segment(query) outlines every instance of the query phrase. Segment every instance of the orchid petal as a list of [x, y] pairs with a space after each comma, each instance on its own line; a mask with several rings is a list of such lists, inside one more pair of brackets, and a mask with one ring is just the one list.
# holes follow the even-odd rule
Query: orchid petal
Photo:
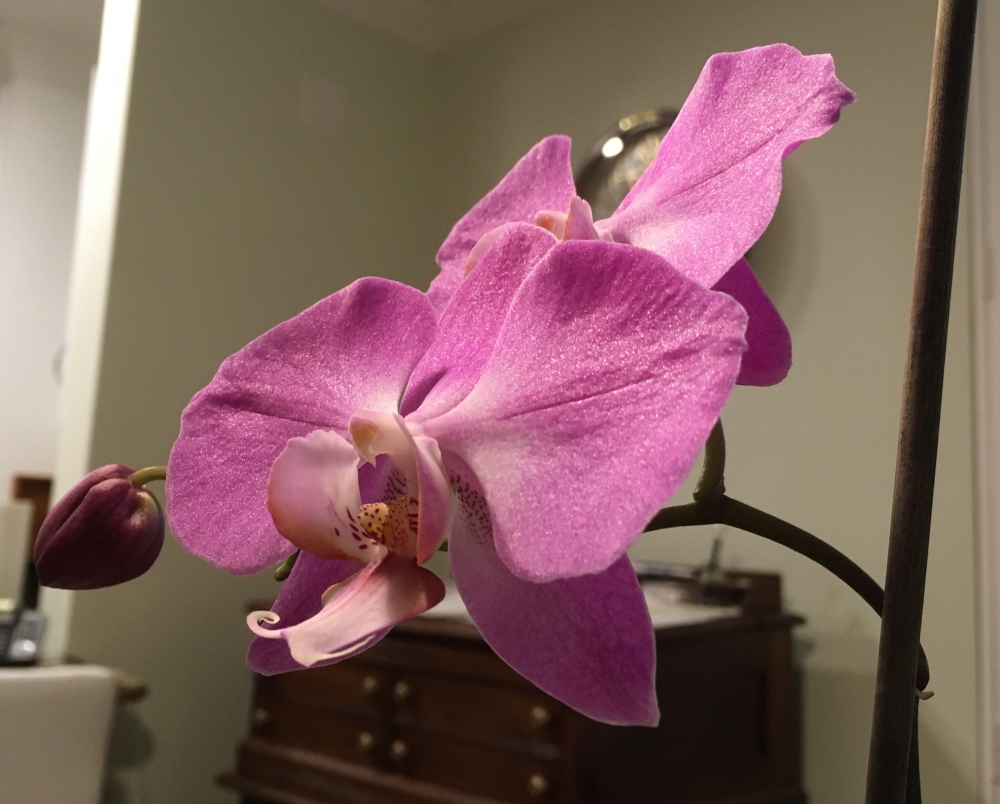
[[465, 264], [463, 271], [463, 277], [467, 277], [475, 268], [493, 244], [499, 238], [512, 227], [522, 225], [518, 223], [509, 223], [500, 226], [483, 235], [470, 252]]
[[659, 719], [655, 691], [655, 638], [643, 594], [626, 555], [599, 574], [540, 583], [521, 580], [510, 572], [495, 551], [489, 532], [489, 512], [474, 490], [474, 483], [460, 484], [459, 507], [448, 553], [455, 582], [470, 614], [486, 641], [512, 668], [552, 696], [590, 717], [607, 723], [655, 726]]
[[324, 559], [358, 560], [369, 563], [382, 556], [386, 549], [361, 527], [358, 520], [361, 504], [358, 476], [358, 454], [352, 445], [337, 433], [316, 430], [304, 438], [293, 438], [273, 464], [267, 487], [268, 508], [278, 532], [297, 547]]
[[564, 226], [563, 239], [568, 240], [593, 240], [602, 239], [594, 225], [592, 210], [588, 202], [578, 196], [574, 195], [570, 202], [568, 215]]
[[496, 346], [472, 392], [452, 410], [423, 424], [425, 434], [438, 440], [447, 464], [449, 452], [463, 458], [484, 486], [499, 555], [517, 576], [534, 582], [599, 572], [613, 564], [639, 535], [646, 523], [682, 483], [731, 391], [745, 346], [746, 313], [728, 296], [708, 291], [680, 275], [656, 254], [629, 246], [595, 241], [565, 241], [552, 249], [522, 284], [498, 336]]
[[277, 629], [269, 629], [262, 626], [259, 619], [273, 625], [281, 621], [280, 615], [272, 612], [255, 612], [248, 617], [248, 625], [259, 638], [282, 639], [287, 643], [290, 655], [298, 664], [308, 667], [324, 661], [346, 658], [374, 644], [395, 624], [428, 610], [443, 599], [445, 592], [444, 585], [435, 574], [407, 560], [388, 555], [370, 564], [330, 595], [325, 594], [321, 610], [307, 620]]
[[440, 319], [433, 342], [415, 369], [400, 406], [401, 412], [417, 422], [440, 414], [455, 406], [474, 386], [494, 346], [496, 337], [516, 293], [526, 275], [558, 241], [550, 233], [537, 226], [519, 223], [508, 228], [489, 250], [477, 268], [463, 283]]
[[440, 547], [448, 536], [451, 525], [452, 511], [452, 500], [451, 489], [444, 467], [440, 448], [436, 441], [424, 435], [411, 436], [415, 455], [418, 480], [419, 515], [418, 520], [416, 561], [421, 564], [427, 561]]
[[762, 233], [774, 213], [781, 187], [781, 160], [805, 140], [821, 136], [838, 120], [841, 108], [856, 98], [835, 76], [833, 60], [829, 55], [804, 56], [793, 47], [780, 44], [734, 53], [717, 54], [709, 60], [673, 125], [664, 137], [655, 159], [610, 218], [597, 224], [600, 231], [610, 231], [615, 240], [650, 249], [666, 258], [677, 270], [706, 287], [712, 287]]
[[171, 453], [166, 486], [168, 520], [179, 542], [188, 551], [224, 569], [241, 574], [256, 572], [283, 559], [295, 549], [275, 529], [266, 508], [266, 485], [271, 466], [291, 438], [319, 429], [345, 431], [351, 414], [358, 409], [393, 411], [409, 376], [433, 336], [436, 319], [424, 294], [404, 285], [380, 278], [366, 278], [331, 296], [260, 337], [223, 363], [212, 382], [194, 398], [183, 413], [181, 433]]
[[[301, 552], [289, 577], [284, 583], [271, 611], [278, 615], [282, 626], [289, 627], [308, 620], [318, 614], [322, 608], [322, 598], [324, 591], [355, 576], [364, 568], [364, 564], [356, 561], [326, 560], [318, 558], [308, 553]], [[284, 640], [255, 637], [248, 650], [247, 663], [252, 671], [267, 675], [302, 669], [303, 665], [293, 659]], [[329, 664], [335, 660], [328, 660], [319, 664]], [[374, 638], [368, 645], [378, 641]], [[379, 638], [387, 632], [386, 628]]]
[[467, 259], [480, 238], [501, 225], [514, 222], [533, 223], [536, 213], [543, 209], [565, 210], [575, 191], [570, 160], [570, 140], [563, 136], [550, 136], [538, 143], [518, 162], [499, 184], [481, 200], [455, 225], [438, 252], [437, 261], [441, 271], [431, 284], [427, 294], [436, 312], [440, 315], [461, 283]]
[[792, 353], [791, 336], [779, 313], [758, 282], [747, 260], [742, 258], [720, 279], [712, 289], [730, 295], [744, 308], [748, 315], [748, 324], [745, 336], [748, 344], [736, 382], [741, 385], [768, 386], [776, 384], [786, 377], [791, 365]]

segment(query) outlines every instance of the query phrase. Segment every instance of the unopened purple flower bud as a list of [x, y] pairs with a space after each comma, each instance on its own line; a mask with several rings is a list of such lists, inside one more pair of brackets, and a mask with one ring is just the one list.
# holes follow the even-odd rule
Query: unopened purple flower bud
[[76, 590], [106, 587], [132, 580], [147, 571], [155, 561], [162, 547], [164, 536], [164, 518], [159, 503], [149, 491], [132, 483], [133, 469], [119, 465], [108, 465], [95, 470], [78, 483], [55, 505], [42, 524], [34, 547], [33, 558], [41, 585]]

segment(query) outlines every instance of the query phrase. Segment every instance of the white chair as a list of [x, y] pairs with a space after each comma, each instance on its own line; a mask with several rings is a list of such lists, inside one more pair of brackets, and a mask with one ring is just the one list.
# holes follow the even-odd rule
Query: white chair
[[30, 668], [0, 668], [0, 804], [96, 804], [100, 800], [108, 740], [116, 694], [115, 676], [109, 668], [82, 665]]

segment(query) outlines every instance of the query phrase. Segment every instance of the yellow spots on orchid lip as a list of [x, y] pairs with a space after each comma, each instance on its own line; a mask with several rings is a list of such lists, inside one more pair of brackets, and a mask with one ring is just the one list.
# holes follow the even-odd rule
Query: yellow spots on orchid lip
[[418, 525], [418, 504], [416, 499], [408, 495], [403, 495], [392, 500], [388, 505], [386, 518], [381, 537], [384, 545], [391, 552], [402, 557], [413, 557], [416, 553], [416, 536]]
[[418, 524], [418, 501], [407, 494], [392, 499], [388, 504], [384, 502], [363, 504], [357, 516], [357, 525], [375, 541], [397, 556], [411, 558], [415, 555]]
[[385, 524], [389, 516], [389, 506], [384, 503], [380, 502], [378, 503], [362, 504], [358, 518], [358, 522], [362, 529], [374, 537], [381, 541], [383, 534]]

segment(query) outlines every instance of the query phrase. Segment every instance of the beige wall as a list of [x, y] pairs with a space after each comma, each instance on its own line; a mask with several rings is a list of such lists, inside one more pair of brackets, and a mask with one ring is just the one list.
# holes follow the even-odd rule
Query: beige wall
[[[554, 130], [573, 135], [577, 162], [605, 128], [625, 114], [656, 106], [679, 106], [711, 53], [785, 40], [806, 52], [831, 52], [840, 76], [860, 97], [830, 134], [799, 149], [786, 163], [785, 193], [772, 227], [750, 257], [792, 330], [795, 364], [787, 381], [773, 389], [738, 388], [724, 413], [730, 458], [726, 482], [731, 494], [830, 539], [878, 579], [884, 576], [935, 8], [932, 0], [839, 3], [629, 0], [572, 4], [445, 57], [456, 130], [457, 169], [469, 182], [446, 187], [456, 216], [537, 139]], [[978, 794], [974, 544], [967, 253], [964, 240], [956, 269], [934, 524], [923, 639], [929, 654], [936, 697], [921, 708], [925, 800], [972, 803]], [[723, 561], [734, 566], [778, 569], [784, 574], [787, 606], [809, 618], [799, 633], [804, 663], [805, 783], [814, 804], [853, 804], [863, 798], [879, 621], [847, 588], [804, 560], [755, 537], [730, 532]], [[634, 550], [635, 557], [696, 561], [707, 558], [711, 531], [649, 534]]]
[[[652, 106], [680, 104], [710, 53], [784, 40], [807, 52], [833, 52], [842, 78], [860, 95], [831, 134], [797, 151], [787, 163], [785, 195], [773, 226], [750, 257], [792, 329], [796, 361], [790, 378], [776, 389], [738, 389], [724, 415], [730, 449], [730, 493], [824, 536], [881, 579], [884, 569], [934, 15], [932, 0], [840, 3], [633, 0], [572, 2], [435, 57], [335, 20], [305, 3], [258, 0], [145, 0], [141, 20], [92, 462], [158, 463], [166, 458], [182, 407], [227, 355], [265, 329], [366, 272], [425, 285], [432, 275], [432, 255], [451, 222], [495, 182], [533, 142], [553, 131], [573, 135], [577, 159], [621, 115]], [[70, 645], [87, 659], [120, 665], [147, 678], [153, 690], [119, 735], [115, 800], [173, 802], [228, 800], [209, 780], [231, 762], [231, 749], [243, 729], [249, 679], [241, 659], [247, 640], [240, 607], [251, 595], [273, 593], [273, 580], [230, 578], [169, 545], [149, 575], [124, 587], [77, 596]], [[962, 252], [957, 268], [924, 638], [938, 695], [922, 709], [926, 801], [971, 802], [976, 798], [976, 695], [967, 260]], [[788, 605], [810, 621], [799, 633], [804, 660], [806, 782], [814, 804], [853, 804], [862, 798], [878, 621], [846, 588], [803, 560], [750, 536], [727, 535], [726, 563], [784, 572]], [[304, 129], [296, 122], [296, 86], [303, 71], [333, 80], [345, 93], [344, 132], [331, 135]], [[646, 536], [634, 553], [645, 558], [703, 560], [709, 534], [676, 532]]]
[[10, 25], [4, 18], [0, 33], [0, 270], [0, 501], [7, 501], [12, 475], [49, 475], [54, 470], [57, 435], [57, 408], [61, 379], [54, 369], [63, 341], [89, 76], [95, 54], [83, 44], [33, 29]]
[[[178, 429], [180, 411], [193, 394], [210, 379], [221, 360], [260, 333], [363, 274], [430, 280], [438, 232], [424, 224], [434, 210], [427, 187], [433, 176], [427, 159], [436, 125], [429, 56], [337, 21], [306, 3], [263, 0], [144, 0], [142, 5], [91, 463], [117, 462], [136, 466], [164, 463]], [[111, 801], [175, 804], [233, 801], [233, 796], [213, 787], [213, 776], [232, 766], [234, 746], [245, 730], [250, 678], [242, 660], [249, 640], [242, 607], [249, 598], [278, 592], [273, 578], [233, 578], [185, 554], [169, 539], [161, 558], [150, 573], [130, 585], [75, 596], [70, 645], [72, 653], [129, 669], [150, 683], [151, 695], [123, 720], [114, 744]], [[343, 131], [328, 133], [298, 123], [298, 86], [303, 73], [333, 82], [343, 92]]]

